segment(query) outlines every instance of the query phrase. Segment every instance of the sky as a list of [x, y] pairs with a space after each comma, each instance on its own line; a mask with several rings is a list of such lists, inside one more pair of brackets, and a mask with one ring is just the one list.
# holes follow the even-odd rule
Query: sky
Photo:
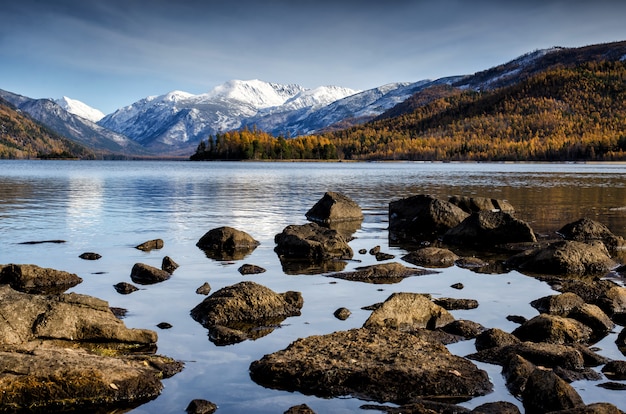
[[364, 90], [395, 82], [408, 82], [474, 73], [509, 61], [534, 50], [557, 46], [572, 47], [626, 40], [626, 0], [532, 0], [376, 0], [232, 0], [222, 1], [200, 0], [0, 0], [0, 88], [32, 98], [60, 98], [64, 96], [79, 100], [107, 114], [148, 96], [161, 95], [177, 89], [199, 95], [227, 81], [256, 79], [281, 84], [297, 84], [309, 88], [331, 85]]

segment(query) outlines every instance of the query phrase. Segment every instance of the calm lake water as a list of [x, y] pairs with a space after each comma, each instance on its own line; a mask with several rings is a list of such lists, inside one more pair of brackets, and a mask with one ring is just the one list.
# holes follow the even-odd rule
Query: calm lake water
[[[264, 388], [249, 380], [249, 364], [263, 355], [283, 349], [297, 338], [360, 327], [371, 313], [360, 308], [383, 301], [394, 292], [429, 293], [436, 297], [472, 298], [481, 304], [476, 310], [452, 312], [457, 319], [468, 319], [512, 332], [516, 325], [506, 320], [506, 315], [536, 316], [529, 301], [554, 293], [547, 284], [515, 272], [499, 275], [485, 275], [454, 267], [433, 275], [409, 278], [395, 285], [374, 285], [329, 278], [325, 275], [286, 275], [274, 251], [274, 236], [289, 224], [306, 224], [305, 213], [328, 191], [340, 191], [359, 203], [366, 216], [351, 245], [356, 254], [345, 270], [376, 263], [374, 257], [356, 253], [380, 245], [382, 251], [401, 257], [406, 251], [387, 242], [388, 202], [417, 194], [432, 194], [445, 199], [452, 195], [481, 196], [506, 199], [516, 208], [518, 217], [529, 222], [537, 233], [550, 232], [584, 216], [606, 224], [614, 233], [626, 237], [626, 164], [494, 164], [472, 163], [228, 163], [81, 161], [0, 161], [0, 263], [29, 263], [76, 273], [85, 281], [71, 290], [99, 297], [113, 306], [127, 309], [126, 326], [153, 329], [159, 333], [158, 352], [185, 362], [185, 371], [165, 381], [162, 396], [135, 409], [133, 413], [181, 413], [193, 398], [207, 399], [219, 405], [218, 413], [282, 413], [291, 406], [305, 403], [318, 413], [366, 412], [358, 408], [366, 402], [348, 397], [330, 400]], [[283, 326], [259, 340], [218, 347], [208, 340], [207, 330], [189, 316], [190, 310], [205, 298], [194, 291], [206, 281], [214, 291], [244, 280], [253, 280], [279, 292], [294, 290], [302, 292], [305, 301], [301, 316], [285, 319]], [[237, 262], [220, 262], [208, 258], [195, 244], [205, 232], [226, 225], [246, 231], [262, 243], [251, 255]], [[117, 294], [112, 285], [130, 281], [130, 270], [137, 261], [158, 267], [166, 254], [180, 265], [171, 279], [127, 295]], [[595, 382], [578, 382], [573, 384], [586, 403], [606, 401], [626, 410], [624, 392], [601, 389]], [[505, 389], [499, 366], [476, 363], [489, 373], [496, 390], [491, 394], [462, 404], [470, 408], [489, 401], [507, 400], [522, 406]], [[601, 354], [614, 359], [625, 359], [615, 345], [615, 332], [597, 344]], [[146, 253], [133, 247], [154, 237], [164, 239], [165, 248]], [[267, 273], [244, 277], [236, 270], [245, 262], [267, 268]], [[453, 352], [464, 356], [474, 351], [473, 340], [449, 346]], [[352, 311], [350, 318], [341, 322], [332, 314], [340, 306]], [[88, 262], [77, 257], [84, 252], [98, 252], [103, 258]], [[67, 243], [24, 245], [20, 242], [61, 239]], [[160, 330], [155, 326], [162, 321], [172, 323], [172, 329]], [[449, 287], [458, 281], [466, 287], [460, 290]]]

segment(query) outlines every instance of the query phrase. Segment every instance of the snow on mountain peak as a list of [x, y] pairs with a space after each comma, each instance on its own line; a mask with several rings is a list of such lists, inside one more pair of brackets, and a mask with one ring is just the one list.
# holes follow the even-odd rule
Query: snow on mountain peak
[[203, 100], [233, 100], [248, 104], [256, 108], [263, 108], [281, 105], [287, 100], [305, 89], [297, 85], [283, 85], [266, 82], [255, 79], [246, 81], [240, 80], [232, 80], [219, 85], [209, 92], [201, 96]]
[[92, 122], [97, 122], [105, 116], [101, 111], [91, 107], [84, 103], [80, 101], [69, 98], [69, 97], [64, 96], [60, 99], [55, 100], [55, 102], [68, 112], [75, 115], [79, 116]]

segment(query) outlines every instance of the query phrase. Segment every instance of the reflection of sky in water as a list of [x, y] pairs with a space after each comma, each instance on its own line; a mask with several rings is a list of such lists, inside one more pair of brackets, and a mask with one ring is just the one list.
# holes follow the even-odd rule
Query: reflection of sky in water
[[[300, 163], [85, 162], [0, 162], [0, 263], [31, 263], [78, 273], [85, 281], [73, 291], [94, 295], [129, 310], [125, 323], [130, 327], [154, 328], [157, 323], [165, 321], [175, 325], [171, 330], [159, 331], [159, 352], [186, 361], [186, 370], [166, 381], [162, 397], [132, 412], [181, 412], [193, 397], [214, 400], [224, 412], [284, 413], [291, 405], [307, 403], [317, 412], [355, 412], [363, 402], [353, 399], [330, 400], [265, 389], [249, 381], [248, 364], [268, 353], [282, 349], [298, 337], [360, 327], [370, 314], [361, 308], [384, 300], [394, 292], [420, 292], [440, 296], [478, 299], [479, 309], [452, 312], [457, 319], [470, 319], [485, 325], [510, 331], [516, 326], [505, 318], [509, 313], [531, 317], [537, 312], [528, 305], [531, 300], [553, 293], [546, 284], [514, 272], [503, 275], [482, 275], [454, 267], [434, 275], [410, 278], [393, 285], [374, 285], [340, 280], [320, 275], [286, 275], [273, 249], [275, 235], [288, 225], [306, 223], [305, 213], [329, 190], [342, 192], [355, 200], [364, 209], [365, 219], [350, 244], [356, 254], [345, 270], [376, 263], [372, 256], [355, 252], [377, 246], [399, 258], [406, 252], [400, 247], [389, 247], [386, 233], [388, 202], [423, 192], [445, 198], [453, 194], [506, 198], [516, 207], [519, 216], [538, 228], [555, 228], [586, 215], [604, 222], [616, 233], [626, 235], [626, 166], [609, 166], [554, 164]], [[243, 280], [254, 280], [278, 292], [293, 290], [302, 291], [305, 303], [300, 317], [288, 318], [282, 327], [261, 339], [217, 348], [207, 339], [207, 330], [190, 318], [189, 311], [203, 299], [194, 289], [208, 281], [213, 291]], [[245, 231], [263, 243], [243, 260], [232, 263], [211, 261], [195, 244], [205, 232], [225, 224]], [[165, 254], [181, 265], [169, 281], [150, 286], [129, 295], [118, 295], [111, 285], [128, 280], [133, 263], [142, 262], [159, 267]], [[485, 367], [500, 386], [494, 394], [469, 402], [472, 407], [487, 401], [503, 400], [516, 401], [502, 389], [500, 367]], [[587, 403], [620, 397], [585, 383], [576, 385]], [[165, 240], [164, 249], [147, 253], [138, 251], [132, 246], [157, 237]], [[268, 269], [266, 273], [245, 278], [236, 271], [242, 263], [252, 263]], [[49, 239], [66, 239], [65, 245], [23, 246], [16, 242]], [[623, 360], [612, 338], [600, 343], [605, 355]], [[80, 260], [77, 256], [86, 250], [100, 252], [104, 257], [96, 262]], [[353, 315], [346, 321], [338, 321], [332, 314], [341, 305], [350, 309]], [[473, 352], [473, 343], [469, 341], [450, 347], [462, 355]], [[466, 286], [460, 291], [449, 287], [459, 281]]]

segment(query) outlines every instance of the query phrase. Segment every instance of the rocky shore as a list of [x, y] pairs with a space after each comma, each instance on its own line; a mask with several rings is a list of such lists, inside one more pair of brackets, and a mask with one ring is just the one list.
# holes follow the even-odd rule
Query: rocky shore
[[[618, 407], [608, 403], [586, 404], [570, 383], [583, 379], [611, 389], [626, 388], [626, 360], [610, 360], [598, 354], [592, 346], [612, 332], [620, 331], [615, 344], [626, 356], [626, 289], [619, 282], [626, 271], [624, 256], [626, 242], [599, 222], [584, 217], [549, 234], [537, 235], [529, 224], [516, 217], [514, 208], [505, 200], [458, 196], [445, 201], [425, 194], [389, 202], [389, 243], [401, 246], [409, 253], [398, 259], [374, 246], [368, 252], [381, 263], [343, 271], [355, 254], [349, 244], [364, 217], [357, 203], [342, 194], [329, 192], [305, 214], [311, 223], [288, 226], [275, 237], [275, 252], [285, 272], [313, 273], [357, 283], [388, 284], [441, 271], [448, 266], [464, 267], [479, 273], [504, 273], [514, 270], [550, 284], [556, 294], [538, 298], [530, 304], [539, 314], [528, 320], [509, 315], [519, 326], [510, 332], [453, 317], [451, 310], [476, 308], [481, 305], [471, 298], [434, 298], [424, 292], [398, 292], [366, 309], [372, 313], [361, 327], [302, 338], [249, 364], [250, 379], [263, 386], [327, 398], [349, 396], [364, 400], [363, 409], [395, 413], [520, 413], [518, 406], [504, 401], [486, 404], [470, 410], [457, 404], [494, 391], [488, 374], [477, 366], [478, 361], [499, 365], [509, 392], [519, 399], [526, 413], [622, 413]], [[158, 396], [162, 388], [161, 380], [182, 371], [183, 363], [156, 354], [157, 332], [126, 327], [104, 300], [65, 291], [83, 281], [79, 276], [64, 271], [23, 264], [0, 264], [0, 412], [86, 410], [106, 406], [125, 408], [136, 406]], [[258, 283], [244, 280], [213, 292], [207, 282], [196, 291], [207, 297], [190, 310], [190, 317], [207, 329], [210, 341], [219, 346], [254, 340], [272, 333], [286, 318], [298, 316], [306, 300], [306, 292], [276, 292]], [[211, 260], [242, 260], [260, 244], [247, 232], [227, 226], [209, 230], [196, 244]], [[167, 281], [179, 265], [167, 256], [160, 269], [137, 262], [130, 272], [130, 281], [143, 286]], [[461, 341], [474, 341], [475, 352], [463, 356], [451, 354], [446, 345]], [[214, 412], [218, 406], [207, 401], [193, 400], [186, 412]], [[238, 268], [243, 277], [265, 272], [261, 267], [247, 263]], [[160, 249], [164, 243], [160, 238], [137, 246], [141, 251]], [[138, 288], [123, 281], [114, 287], [121, 294], [131, 294]], [[339, 308], [335, 314], [340, 319], [350, 318], [349, 310]], [[314, 412], [305, 405], [292, 407], [288, 412]], [[99, 260], [97, 253], [89, 253], [84, 260]]]

